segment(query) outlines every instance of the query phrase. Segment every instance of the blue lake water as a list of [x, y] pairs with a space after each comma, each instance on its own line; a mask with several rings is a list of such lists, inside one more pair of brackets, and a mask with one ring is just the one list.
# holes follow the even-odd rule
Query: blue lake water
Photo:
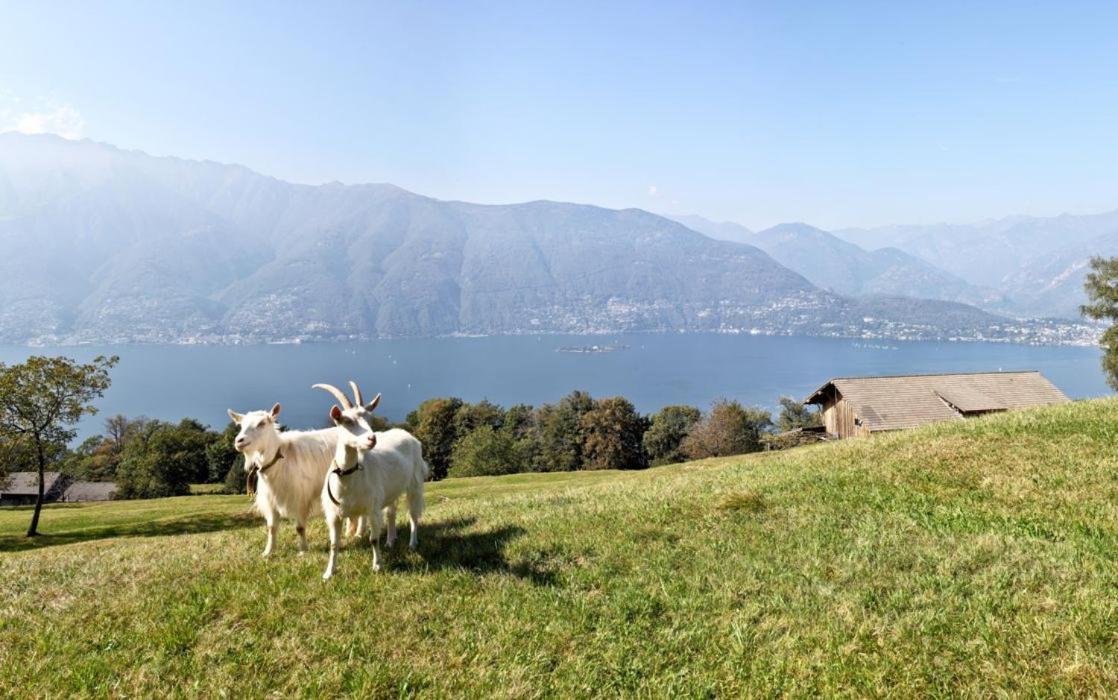
[[[598, 396], [625, 395], [644, 413], [678, 402], [704, 407], [722, 396], [772, 408], [782, 394], [802, 398], [830, 377], [849, 375], [1038, 369], [1074, 399], [1110, 394], [1099, 365], [1100, 352], [1093, 348], [1020, 346], [1003, 344], [866, 341], [827, 338], [700, 334], [638, 334], [613, 336], [529, 336], [388, 340], [356, 343], [236, 346], [138, 346], [48, 348], [0, 347], [0, 362], [18, 362], [33, 354], [62, 354], [84, 360], [99, 354], [118, 354], [122, 360], [113, 373], [113, 386], [97, 404], [101, 413], [80, 425], [81, 437], [99, 431], [104, 417], [116, 413], [174, 420], [190, 415], [216, 427], [226, 423], [225, 409], [250, 410], [283, 403], [282, 420], [292, 427], [324, 426], [331, 397], [309, 387], [314, 382], [343, 383], [355, 378], [368, 395], [383, 391], [382, 414], [398, 421], [423, 400], [436, 396], [456, 395], [471, 402], [485, 398], [500, 404], [553, 402], [577, 387]], [[578, 354], [557, 352], [557, 347], [624, 343], [629, 349], [610, 353]]]

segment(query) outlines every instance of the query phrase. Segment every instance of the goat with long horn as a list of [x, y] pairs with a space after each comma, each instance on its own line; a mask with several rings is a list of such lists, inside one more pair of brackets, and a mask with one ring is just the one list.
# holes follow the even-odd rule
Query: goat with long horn
[[366, 404], [363, 399], [361, 390], [355, 381], [349, 379], [348, 383], [354, 395], [355, 403], [354, 407], [359, 408], [368, 413], [373, 412], [378, 405], [381, 399], [381, 394], [379, 393], [374, 397], [372, 401]]
[[324, 390], [333, 395], [343, 410], [350, 410], [354, 407], [344, 393], [338, 388], [328, 384], [316, 383], [311, 387]]

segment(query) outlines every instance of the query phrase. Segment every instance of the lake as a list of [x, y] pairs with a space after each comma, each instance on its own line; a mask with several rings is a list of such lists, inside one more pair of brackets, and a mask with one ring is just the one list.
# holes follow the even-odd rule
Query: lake
[[[500, 404], [554, 402], [575, 388], [588, 390], [595, 396], [624, 395], [645, 413], [678, 402], [705, 407], [720, 396], [772, 408], [782, 394], [802, 398], [831, 377], [852, 375], [1038, 369], [1072, 398], [1085, 398], [1110, 394], [1100, 367], [1100, 350], [1091, 348], [972, 343], [873, 341], [828, 338], [701, 334], [635, 334], [611, 336], [520, 336], [386, 340], [356, 343], [230, 346], [141, 346], [38, 348], [0, 346], [0, 362], [17, 363], [32, 354], [62, 354], [84, 360], [99, 354], [118, 354], [122, 360], [113, 373], [113, 386], [97, 404], [101, 413], [80, 425], [81, 437], [99, 431], [105, 416], [120, 413], [175, 420], [188, 415], [216, 427], [226, 423], [225, 408], [246, 411], [283, 403], [282, 421], [295, 428], [324, 426], [331, 398], [309, 385], [323, 381], [341, 386], [353, 377], [368, 395], [384, 392], [380, 413], [397, 421], [428, 397], [455, 395], [471, 402], [485, 398]], [[603, 353], [556, 352], [558, 348], [593, 345], [628, 345], [626, 349]]]

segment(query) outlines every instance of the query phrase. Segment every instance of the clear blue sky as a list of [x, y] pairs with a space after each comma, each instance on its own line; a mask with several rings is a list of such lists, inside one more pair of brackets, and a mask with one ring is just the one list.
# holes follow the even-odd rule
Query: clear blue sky
[[703, 215], [759, 227], [793, 219], [828, 227], [904, 222], [964, 221], [1011, 214], [1084, 213], [1118, 208], [1118, 4], [1050, 3], [619, 3], [593, 2], [442, 3], [0, 2], [0, 128], [49, 129], [154, 153], [241, 163], [265, 173], [300, 182], [390, 182], [431, 196], [485, 202], [552, 199]]

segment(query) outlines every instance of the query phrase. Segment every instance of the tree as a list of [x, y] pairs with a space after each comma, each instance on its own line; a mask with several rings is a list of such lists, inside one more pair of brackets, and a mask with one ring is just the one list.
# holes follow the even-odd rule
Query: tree
[[648, 425], [647, 420], [638, 413], [632, 403], [622, 397], [612, 397], [595, 402], [594, 408], [582, 415], [580, 426], [584, 437], [582, 469], [642, 469], [649, 465], [642, 441]]
[[1118, 391], [1118, 258], [1093, 257], [1090, 262], [1090, 270], [1085, 281], [1085, 289], [1090, 303], [1081, 306], [1081, 313], [1091, 319], [1108, 321], [1111, 325], [1103, 334], [1100, 344], [1104, 351], [1102, 365], [1109, 385]]
[[484, 399], [476, 404], [463, 403], [456, 413], [454, 421], [456, 435], [460, 438], [468, 434], [482, 425], [487, 425], [495, 430], [499, 430], [504, 425], [505, 412], [502, 408]]
[[739, 402], [722, 399], [713, 405], [709, 415], [692, 429], [683, 442], [681, 448], [684, 454], [691, 459], [732, 455], [758, 451], [764, 447], [761, 438], [772, 425], [771, 413], [755, 407], [745, 408]]
[[683, 441], [692, 428], [703, 418], [699, 408], [683, 405], [665, 407], [651, 417], [651, 423], [643, 438], [644, 448], [653, 466], [681, 462], [686, 459], [680, 448]]
[[525, 404], [518, 404], [509, 408], [505, 415], [502, 430], [508, 433], [514, 441], [519, 471], [537, 471], [539, 467], [540, 440], [535, 419], [535, 412], [532, 406]]
[[484, 424], [460, 438], [454, 446], [448, 475], [455, 477], [497, 475], [516, 473], [523, 470], [524, 466], [520, 461], [521, 455], [517, 447], [517, 442], [509, 430], [496, 430], [488, 424]]
[[130, 419], [123, 415], [118, 414], [105, 419], [104, 435], [90, 436], [68, 455], [61, 469], [70, 477], [93, 481], [113, 481], [124, 449], [128, 441], [140, 432], [149, 419], [145, 417]]
[[819, 413], [810, 409], [800, 402], [790, 397], [782, 396], [779, 401], [781, 408], [776, 424], [777, 429], [781, 432], [785, 432], [801, 428], [816, 427], [823, 424]]
[[446, 476], [450, 466], [451, 454], [458, 436], [455, 425], [455, 418], [459, 408], [463, 405], [461, 400], [456, 398], [438, 398], [425, 401], [414, 411], [408, 415], [407, 423], [411, 431], [422, 443], [424, 457], [432, 469], [433, 479], [440, 479]]
[[[236, 423], [230, 422], [226, 427], [206, 449], [206, 455], [208, 478], [209, 484], [224, 481], [227, 488], [230, 486], [229, 475], [231, 471], [244, 472], [243, 465], [243, 457], [234, 447], [235, 438], [240, 428]], [[243, 484], [236, 492], [243, 489]], [[234, 487], [239, 486], [234, 482]]]
[[51, 450], [65, 445], [75, 436], [71, 426], [79, 421], [82, 416], [94, 414], [97, 409], [90, 403], [101, 396], [111, 383], [109, 371], [120, 358], [99, 356], [87, 364], [79, 364], [70, 358], [34, 356], [21, 364], [9, 366], [0, 363], [0, 434], [6, 439], [23, 439], [32, 447], [38, 474], [38, 494], [27, 536], [38, 536], [38, 527], [44, 495], [44, 475]]
[[583, 462], [583, 448], [582, 416], [594, 409], [594, 401], [588, 392], [576, 390], [559, 401], [558, 405], [544, 405], [537, 411], [536, 420], [539, 436], [539, 451], [537, 468], [541, 471], [571, 471], [581, 469]]
[[516, 439], [522, 439], [528, 437], [534, 433], [536, 428], [534, 418], [534, 410], [532, 406], [525, 404], [515, 404], [506, 411], [503, 421], [503, 426], [510, 431]]
[[193, 419], [185, 419], [178, 424], [151, 421], [145, 425], [144, 430], [129, 442], [123, 453], [116, 480], [118, 498], [155, 498], [189, 494], [191, 484], [208, 474], [208, 449], [217, 436]]

